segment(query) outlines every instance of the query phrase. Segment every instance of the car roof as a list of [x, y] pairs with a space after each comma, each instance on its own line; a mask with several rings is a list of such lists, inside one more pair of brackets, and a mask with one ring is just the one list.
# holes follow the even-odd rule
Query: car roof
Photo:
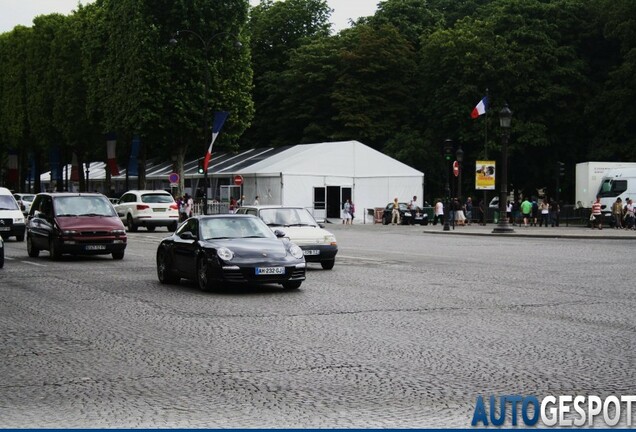
[[201, 219], [225, 218], [255, 218], [257, 217], [253, 215], [243, 214], [237, 214], [228, 213], [224, 214], [204, 215], [200, 215], [194, 216], [194, 218]]
[[305, 209], [305, 207], [299, 206], [292, 206], [272, 205], [244, 205], [239, 208], [243, 208], [264, 209]]
[[124, 193], [159, 193], [164, 194], [171, 195], [170, 193], [164, 190], [129, 190]]
[[100, 193], [82, 192], [43, 192], [38, 194], [39, 195], [47, 195], [53, 197], [76, 197], [80, 196], [95, 197], [105, 197], [104, 195]]

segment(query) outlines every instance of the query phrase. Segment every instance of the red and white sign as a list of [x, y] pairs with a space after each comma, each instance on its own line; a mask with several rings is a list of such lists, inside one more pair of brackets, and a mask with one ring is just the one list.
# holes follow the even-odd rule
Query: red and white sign
[[455, 177], [458, 177], [459, 175], [459, 165], [458, 161], [454, 161], [453, 164], [453, 173]]
[[172, 183], [178, 183], [180, 178], [178, 174], [179, 173], [170, 173], [169, 176], [169, 182]]
[[234, 178], [234, 184], [238, 186], [242, 185], [243, 183], [243, 177], [240, 175], [235, 175]]

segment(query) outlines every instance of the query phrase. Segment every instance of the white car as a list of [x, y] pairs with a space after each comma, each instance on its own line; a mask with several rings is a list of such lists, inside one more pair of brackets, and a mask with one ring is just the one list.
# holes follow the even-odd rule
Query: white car
[[322, 225], [318, 223], [307, 209], [302, 207], [290, 207], [258, 205], [260, 206], [242, 206], [235, 213], [239, 214], [248, 214], [258, 216], [275, 232], [282, 231], [288, 239], [299, 246], [303, 251], [306, 262], [320, 262], [323, 269], [330, 270], [335, 266], [335, 258], [338, 251], [336, 237], [330, 232], [324, 229]]
[[174, 232], [177, 227], [179, 219], [178, 206], [173, 197], [169, 192], [162, 190], [130, 190], [122, 195], [117, 204], [114, 205], [118, 215], [129, 231], [134, 232], [141, 226], [145, 227], [150, 232], [154, 231], [157, 226], [165, 226], [169, 231]]
[[13, 195], [24, 215], [28, 214], [32, 203], [35, 198], [35, 194], [25, 193], [17, 193]]

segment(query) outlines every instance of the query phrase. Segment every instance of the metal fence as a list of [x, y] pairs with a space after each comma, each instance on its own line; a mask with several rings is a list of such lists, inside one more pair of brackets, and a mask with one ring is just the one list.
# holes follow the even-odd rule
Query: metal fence
[[[229, 203], [217, 202], [208, 202], [207, 209], [207, 215], [216, 214], [229, 214]], [[199, 215], [204, 214], [203, 209], [203, 202], [195, 202], [193, 208], [193, 215]]]

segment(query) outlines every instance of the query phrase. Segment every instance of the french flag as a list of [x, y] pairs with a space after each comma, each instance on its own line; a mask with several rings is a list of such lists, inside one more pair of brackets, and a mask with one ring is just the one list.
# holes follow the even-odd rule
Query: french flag
[[116, 156], [116, 136], [113, 132], [106, 135], [107, 155], [107, 163], [111, 176], [116, 176], [120, 175], [117, 163]]
[[471, 118], [474, 119], [486, 113], [488, 106], [488, 99], [487, 97], [483, 97], [480, 101], [474, 108], [471, 113]]
[[204, 172], [207, 172], [210, 159], [211, 159], [213, 145], [228, 115], [228, 112], [221, 111], [219, 112], [215, 112], [214, 117], [211, 142], [207, 152], [206, 152], [203, 163], [203, 168]]

